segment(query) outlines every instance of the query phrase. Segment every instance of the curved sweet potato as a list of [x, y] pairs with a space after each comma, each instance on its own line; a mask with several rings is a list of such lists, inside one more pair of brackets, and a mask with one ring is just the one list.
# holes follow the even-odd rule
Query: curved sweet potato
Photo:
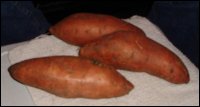
[[16, 80], [24, 84], [32, 86], [46, 91], [62, 97], [71, 98], [83, 97], [84, 98], [107, 98], [121, 96], [127, 94], [134, 86], [129, 82], [122, 76], [113, 68], [91, 60], [77, 57], [67, 56], [53, 56], [50, 57], [37, 58], [23, 61], [19, 63], [12, 65], [9, 69], [11, 76]]
[[179, 58], [172, 52], [163, 46], [146, 37], [134, 32], [128, 31], [119, 31], [105, 36], [97, 41], [86, 45], [80, 49], [79, 55], [83, 57], [85, 57], [97, 60], [106, 64], [108, 64], [120, 69], [125, 69], [135, 71], [143, 71], [148, 73], [162, 78], [170, 82], [175, 83], [188, 83], [189, 81], [189, 75], [187, 70], [185, 66]]
[[124, 30], [131, 30], [138, 33], [143, 33], [143, 31], [135, 26], [126, 22], [123, 21], [117, 18], [112, 16], [99, 14], [85, 13], [76, 13], [78, 14], [74, 14], [67, 17], [56, 24], [54, 26], [50, 27], [49, 31], [54, 35], [64, 41], [69, 43], [77, 45], [82, 46], [103, 36], [104, 35], [117, 31]]

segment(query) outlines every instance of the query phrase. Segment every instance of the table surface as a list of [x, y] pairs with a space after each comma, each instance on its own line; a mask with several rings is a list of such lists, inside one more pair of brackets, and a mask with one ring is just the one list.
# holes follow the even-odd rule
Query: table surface
[[25, 43], [26, 42], [21, 42], [23, 43], [19, 43], [5, 46], [1, 47], [1, 106], [15, 106], [19, 105], [22, 106], [35, 105], [28, 91], [25, 86], [21, 85], [18, 84], [21, 84], [17, 82], [12, 79], [9, 74], [7, 69], [10, 65], [8, 57], [8, 51], [16, 47]]

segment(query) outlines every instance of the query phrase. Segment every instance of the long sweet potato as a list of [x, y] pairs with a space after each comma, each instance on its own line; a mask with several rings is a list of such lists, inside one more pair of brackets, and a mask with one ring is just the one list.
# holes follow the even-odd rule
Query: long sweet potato
[[41, 89], [58, 96], [69, 98], [75, 98], [79, 97], [88, 98], [107, 98], [121, 96], [127, 94], [132, 88], [133, 90], [133, 85], [129, 82], [122, 76], [112, 67], [87, 59], [83, 58], [68, 56], [54, 56], [50, 57], [37, 58], [26, 60], [16, 64], [12, 65], [9, 69], [11, 76], [16, 80], [24, 84]]
[[189, 81], [189, 75], [187, 70], [185, 66], [179, 58], [172, 52], [168, 49], [145, 36], [141, 36], [140, 34], [134, 32], [128, 31], [120, 31], [105, 36], [97, 41], [86, 45], [80, 49], [79, 55], [83, 57], [85, 57], [97, 60], [106, 64], [108, 64], [120, 69], [124, 69], [134, 71], [143, 71], [153, 75], [157, 76], [166, 80], [173, 83], [188, 83]]
[[64, 41], [75, 45], [82, 46], [103, 36], [104, 35], [117, 31], [124, 30], [131, 30], [138, 33], [143, 33], [143, 31], [135, 26], [126, 22], [123, 21], [117, 18], [112, 16], [99, 14], [85, 13], [77, 13], [67, 17], [56, 24], [54, 26], [50, 27], [49, 31], [54, 35]]

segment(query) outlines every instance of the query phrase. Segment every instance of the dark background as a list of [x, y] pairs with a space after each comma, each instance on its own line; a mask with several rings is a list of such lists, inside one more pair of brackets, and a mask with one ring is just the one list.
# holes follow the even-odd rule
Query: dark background
[[136, 14], [143, 16], [147, 16], [150, 10], [153, 3], [153, 1], [148, 1], [150, 0], [144, 1], [134, 1], [128, 0], [130, 1], [108, 0], [77, 0], [70, 0], [66, 1], [33, 1], [35, 7], [39, 8], [43, 12], [47, 19], [51, 24], [55, 24], [56, 22], [69, 15], [74, 13], [81, 12], [89, 12], [96, 13], [107, 14], [115, 16], [119, 18], [128, 18]]

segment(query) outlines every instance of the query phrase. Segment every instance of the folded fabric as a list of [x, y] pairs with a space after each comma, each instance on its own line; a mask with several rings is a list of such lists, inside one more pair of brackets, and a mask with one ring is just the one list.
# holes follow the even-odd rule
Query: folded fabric
[[[165, 46], [168, 48], [180, 57], [186, 66], [189, 72], [191, 81], [187, 84], [183, 84], [179, 85], [170, 83], [154, 76], [149, 75], [145, 73], [134, 72], [128, 72], [124, 70], [117, 70], [136, 86], [128, 95], [126, 95], [118, 98], [102, 99], [95, 100], [91, 99], [77, 98], [61, 98], [48, 93], [38, 89], [32, 87], [26, 86], [32, 96], [33, 100], [36, 105], [44, 105], [48, 106], [55, 105], [65, 105], [69, 106], [76, 105], [83, 106], [83, 105], [87, 106], [102, 105], [136, 105], [134, 106], [143, 105], [199, 105], [199, 68], [195, 67], [193, 63], [175, 47], [173, 45], [156, 26], [146, 19], [146, 18], [138, 16], [134, 16], [129, 19], [124, 20], [135, 25], [142, 29], [148, 37]], [[11, 64], [27, 59], [32, 58], [45, 56], [62, 55], [73, 55], [77, 56], [79, 47], [72, 45], [66, 43], [62, 41], [51, 35], [51, 36], [46, 35], [42, 35], [43, 37], [36, 38], [25, 44], [15, 48], [9, 52], [9, 57]]]

